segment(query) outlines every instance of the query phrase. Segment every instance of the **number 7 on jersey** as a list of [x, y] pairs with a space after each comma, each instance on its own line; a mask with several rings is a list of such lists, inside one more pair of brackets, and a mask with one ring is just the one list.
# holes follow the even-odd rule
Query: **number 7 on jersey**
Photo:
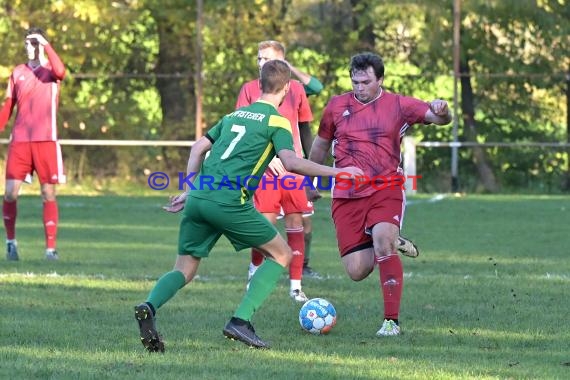
[[245, 134], [246, 132], [245, 126], [241, 125], [237, 125], [235, 124], [231, 126], [231, 131], [237, 133], [237, 135], [231, 142], [220, 158], [221, 160], [227, 159], [237, 144]]

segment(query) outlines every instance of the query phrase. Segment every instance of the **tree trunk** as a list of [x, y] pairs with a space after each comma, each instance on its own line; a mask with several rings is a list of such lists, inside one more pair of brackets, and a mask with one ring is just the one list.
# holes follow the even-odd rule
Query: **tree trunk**
[[[462, 108], [464, 127], [464, 134], [466, 141], [477, 142], [477, 124], [475, 119], [475, 115], [473, 91], [470, 79], [470, 70], [467, 62], [460, 62], [461, 84], [461, 92]], [[472, 148], [473, 156], [473, 161], [477, 168], [480, 181], [486, 192], [497, 192], [499, 188], [496, 178], [490, 165], [484, 149], [480, 147], [476, 146]]]
[[[162, 113], [162, 120], [160, 138], [166, 140], [191, 140], [195, 134], [195, 121], [194, 117], [196, 104], [195, 99], [195, 86], [193, 78], [193, 71], [195, 64], [195, 44], [193, 30], [189, 25], [175, 25], [158, 10], [154, 13], [159, 37], [159, 50], [157, 64], [154, 71], [157, 75], [156, 87], [160, 95], [160, 102]], [[177, 151], [164, 147], [162, 153], [166, 167], [185, 167], [186, 157], [180, 157]]]

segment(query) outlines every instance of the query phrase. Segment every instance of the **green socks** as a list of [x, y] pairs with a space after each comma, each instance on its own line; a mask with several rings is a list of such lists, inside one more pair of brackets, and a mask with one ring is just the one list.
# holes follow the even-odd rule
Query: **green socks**
[[267, 258], [254, 274], [250, 281], [249, 289], [244, 296], [239, 306], [233, 316], [248, 321], [250, 321], [253, 314], [267, 298], [275, 288], [278, 281], [285, 268], [271, 259]]
[[[285, 268], [271, 259], [266, 259], [260, 267], [256, 271], [250, 282], [249, 290], [247, 291], [233, 317], [240, 318], [247, 321], [251, 320], [253, 314], [267, 298], [275, 288], [278, 281]], [[184, 275], [179, 271], [174, 270], [163, 275], [157, 282], [149, 294], [147, 301], [157, 310], [175, 295], [186, 283]]]
[[147, 302], [151, 303], [157, 311], [159, 307], [160, 307], [175, 295], [179, 289], [181, 289], [186, 283], [184, 275], [179, 271], [173, 271], [166, 273], [161, 277], [159, 279], [151, 291], [147, 299]]

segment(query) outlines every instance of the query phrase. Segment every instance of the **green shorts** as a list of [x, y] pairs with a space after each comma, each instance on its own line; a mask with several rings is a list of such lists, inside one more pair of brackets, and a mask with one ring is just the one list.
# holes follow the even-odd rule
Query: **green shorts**
[[178, 253], [182, 255], [191, 255], [195, 257], [208, 257], [211, 250], [222, 235], [226, 236], [237, 251], [252, 247], [259, 247], [273, 239], [278, 233], [275, 227], [261, 214], [256, 210], [251, 202], [243, 204], [230, 205], [222, 204], [206, 199], [193, 197], [190, 195], [187, 199], [180, 224], [178, 246]]

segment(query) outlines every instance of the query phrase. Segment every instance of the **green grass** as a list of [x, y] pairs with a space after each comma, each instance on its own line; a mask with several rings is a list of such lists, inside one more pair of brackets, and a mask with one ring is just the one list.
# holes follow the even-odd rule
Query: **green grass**
[[148, 355], [140, 344], [132, 307], [144, 299], [158, 277], [172, 268], [176, 253], [178, 216], [160, 211], [167, 195], [158, 196], [60, 196], [59, 262], [46, 262], [43, 257], [43, 234], [39, 196], [21, 197], [18, 224], [20, 262], [0, 261], [0, 379], [112, 379], [123, 378], [150, 379], [385, 379], [570, 379], [570, 322], [568, 318], [570, 287], [569, 235], [570, 197], [512, 196], [483, 196], [449, 197], [433, 203], [428, 196], [413, 198], [408, 206], [403, 233], [421, 246], [419, 259], [404, 258], [405, 284], [401, 318], [404, 334], [395, 338], [375, 338], [383, 314], [377, 272], [358, 284], [348, 279], [338, 257], [328, 198], [317, 204], [312, 266], [327, 277], [323, 280], [305, 279], [303, 288], [309, 296], [328, 298], [336, 307], [339, 321], [330, 335], [318, 337], [301, 332], [297, 319], [298, 307], [287, 298], [288, 282], [285, 278], [252, 320], [260, 336], [272, 344], [272, 350], [257, 351], [223, 338], [221, 330], [239, 302], [244, 291], [248, 258], [247, 251], [236, 253], [223, 238], [207, 260], [203, 261], [198, 278], [158, 311], [158, 327], [166, 339], [166, 354]]

